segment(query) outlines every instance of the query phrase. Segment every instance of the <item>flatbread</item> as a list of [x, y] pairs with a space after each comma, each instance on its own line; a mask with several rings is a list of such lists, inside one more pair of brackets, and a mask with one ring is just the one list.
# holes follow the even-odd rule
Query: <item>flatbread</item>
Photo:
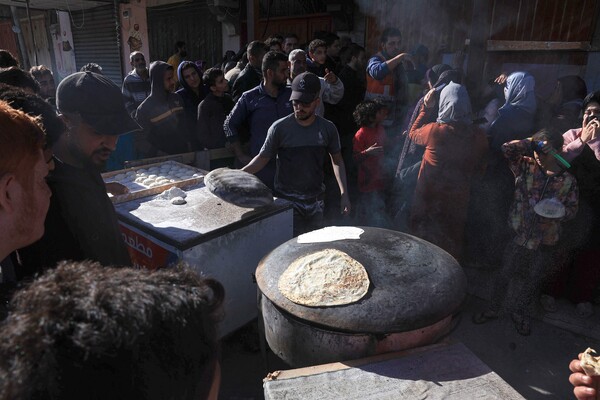
[[204, 178], [204, 182], [209, 191], [218, 197], [225, 201], [241, 207], [250, 208], [255, 208], [271, 204], [273, 201], [273, 196], [271, 190], [254, 175], [240, 170], [225, 168], [219, 168], [208, 173]]
[[314, 307], [346, 305], [356, 302], [365, 296], [368, 291], [370, 283], [367, 272], [363, 265], [342, 251], [331, 249], [326, 249], [297, 259], [284, 271], [278, 282], [278, 287], [281, 293], [291, 301], [297, 304]]
[[600, 358], [593, 349], [587, 348], [585, 352], [584, 352], [580, 361], [580, 364], [582, 368], [588, 376], [595, 376], [600, 375]]

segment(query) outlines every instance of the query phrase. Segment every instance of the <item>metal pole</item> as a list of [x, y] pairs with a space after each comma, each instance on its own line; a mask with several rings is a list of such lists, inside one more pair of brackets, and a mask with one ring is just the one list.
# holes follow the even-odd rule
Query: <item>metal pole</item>
[[35, 64], [37, 67], [38, 63], [37, 46], [33, 29], [33, 26], [30, 13], [29, 0], [26, 0], [26, 8], [27, 16], [29, 23], [31, 36], [33, 47]]
[[121, 78], [121, 82], [123, 79], [124, 72], [123, 57], [123, 47], [121, 31], [120, 15], [119, 4], [117, 0], [113, 0], [113, 12], [115, 20], [115, 26], [117, 41], [117, 45], [119, 53], [119, 75]]
[[19, 44], [19, 48], [20, 50], [23, 63], [23, 68], [28, 70], [31, 66], [29, 59], [25, 42], [19, 20], [17, 14], [17, 10], [16, 6], [10, 6], [14, 27], [15, 27]]

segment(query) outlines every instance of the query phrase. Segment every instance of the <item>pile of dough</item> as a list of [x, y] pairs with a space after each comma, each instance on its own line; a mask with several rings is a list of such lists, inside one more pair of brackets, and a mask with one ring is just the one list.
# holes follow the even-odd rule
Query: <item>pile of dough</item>
[[283, 273], [278, 282], [278, 287], [281, 293], [291, 301], [295, 303], [307, 306], [334, 306], [355, 303], [365, 296], [368, 291], [370, 284], [367, 272], [363, 265], [344, 252], [334, 249], [326, 249], [296, 259]]
[[201, 177], [197, 170], [187, 166], [172, 162], [166, 162], [159, 166], [153, 166], [146, 168], [142, 168], [118, 174], [106, 180], [109, 181], [114, 181], [124, 185], [132, 192], [142, 189], [155, 187], [190, 179]]

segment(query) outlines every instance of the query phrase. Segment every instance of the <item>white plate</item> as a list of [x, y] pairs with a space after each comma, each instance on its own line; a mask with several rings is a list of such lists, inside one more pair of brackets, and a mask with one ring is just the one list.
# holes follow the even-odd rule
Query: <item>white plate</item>
[[555, 198], [548, 199], [544, 199], [537, 203], [534, 208], [535, 213], [543, 217], [556, 219], [561, 218], [565, 216], [565, 207], [560, 201]]

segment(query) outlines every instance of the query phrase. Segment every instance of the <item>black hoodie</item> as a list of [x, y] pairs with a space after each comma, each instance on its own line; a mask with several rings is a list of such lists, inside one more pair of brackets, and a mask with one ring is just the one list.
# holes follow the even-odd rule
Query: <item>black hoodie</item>
[[136, 112], [135, 118], [144, 130], [136, 135], [136, 149], [138, 158], [145, 158], [160, 155], [158, 152], [169, 154], [177, 154], [189, 151], [189, 141], [190, 133], [185, 122], [182, 97], [175, 93], [167, 92], [164, 87], [164, 76], [167, 69], [172, 68], [169, 64], [161, 61], [156, 61], [151, 63], [149, 70], [151, 83], [151, 95], [141, 103]]

